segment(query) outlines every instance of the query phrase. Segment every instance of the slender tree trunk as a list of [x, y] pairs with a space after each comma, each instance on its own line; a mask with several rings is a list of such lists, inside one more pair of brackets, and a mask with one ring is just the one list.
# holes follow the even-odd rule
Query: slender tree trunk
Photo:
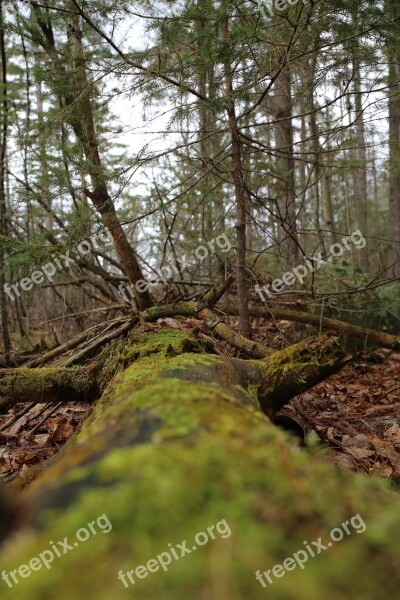
[[[210, 139], [208, 136], [210, 124], [210, 113], [209, 108], [205, 103], [201, 103], [199, 107], [199, 133], [198, 131], [200, 158], [201, 164], [199, 173], [201, 178], [200, 187], [202, 195], [202, 233], [203, 239], [208, 241], [212, 238], [214, 217], [213, 210], [213, 205], [208, 194], [208, 183], [209, 179], [208, 174], [209, 169], [210, 147]], [[198, 76], [198, 84], [199, 92], [203, 97], [207, 97], [208, 93], [207, 73], [205, 73], [201, 64]], [[202, 52], [203, 41], [201, 36], [204, 28], [204, 21], [196, 21], [196, 29], [199, 33], [199, 39], [198, 44], [199, 52]], [[207, 258], [206, 272], [210, 273], [212, 269], [212, 254], [210, 253]]]
[[[6, 182], [6, 155], [8, 132], [8, 113], [7, 62], [3, 21], [3, 0], [0, 0], [0, 43], [1, 65], [1, 76], [2, 88], [1, 93], [2, 97], [1, 110], [0, 165], [0, 235], [7, 236]], [[0, 304], [2, 336], [4, 351], [4, 362], [7, 366], [11, 361], [10, 356], [12, 348], [9, 330], [8, 314], [5, 293], [6, 276], [5, 275], [5, 255], [3, 242], [0, 240]]]
[[86, 73], [82, 34], [77, 24], [69, 27], [69, 37], [75, 73], [76, 93], [81, 99], [71, 112], [70, 121], [76, 135], [82, 144], [85, 155], [89, 165], [89, 174], [93, 190], [84, 190], [102, 217], [103, 222], [112, 234], [116, 250], [120, 260], [133, 287], [139, 310], [154, 305], [148, 289], [141, 290], [141, 286], [136, 286], [137, 282], [145, 280], [134, 252], [118, 219], [113, 202], [108, 192], [103, 166], [99, 151], [99, 141], [96, 130], [94, 113], [91, 95], [91, 86]]
[[279, 218], [278, 241], [288, 265], [297, 259], [298, 253], [296, 215], [295, 165], [294, 167], [293, 146], [292, 102], [291, 93], [291, 73], [289, 64], [285, 64], [276, 82], [275, 87], [274, 102], [276, 123], [275, 130], [276, 148], [280, 158], [278, 167], [279, 175], [279, 195], [278, 206]]
[[[301, 116], [301, 151], [302, 155], [299, 167], [299, 176], [301, 193], [299, 197], [299, 220], [300, 224], [299, 243], [303, 252], [306, 252], [306, 241], [307, 237], [305, 232], [307, 225], [307, 213], [306, 209], [307, 205], [307, 187], [308, 189], [306, 174], [307, 147], [306, 140], [307, 134], [306, 121], [305, 116]], [[303, 105], [302, 107], [302, 112], [306, 112]]]
[[313, 95], [312, 94], [311, 99], [310, 130], [312, 139], [311, 145], [312, 144], [314, 164], [312, 168], [313, 170], [313, 175], [312, 180], [313, 184], [312, 188], [314, 197], [314, 215], [315, 225], [320, 246], [323, 252], [325, 253], [325, 239], [322, 231], [321, 222], [323, 215], [321, 207], [321, 196], [320, 189], [322, 176], [321, 161], [321, 148], [319, 138], [319, 127], [317, 121], [317, 108], [316, 108]]
[[[236, 259], [236, 281], [238, 293], [238, 301], [240, 309], [240, 332], [243, 336], [251, 338], [251, 327], [249, 313], [249, 286], [248, 275], [246, 265], [246, 232], [247, 220], [246, 207], [247, 203], [242, 160], [242, 152], [239, 129], [237, 123], [235, 104], [233, 97], [233, 84], [231, 68], [231, 64], [225, 64], [225, 83], [227, 99], [226, 110], [228, 118], [228, 123], [232, 152], [232, 177], [234, 184], [236, 200], [236, 238], [237, 242]], [[229, 32], [229, 26], [226, 18], [220, 27], [223, 40], [227, 40]]]
[[[387, 267], [391, 276], [396, 277], [400, 277], [400, 63], [400, 51], [391, 47], [389, 54], [389, 82], [393, 86], [389, 93], [389, 138], [390, 158], [389, 163], [390, 167], [389, 180], [389, 204], [388, 227], [389, 245], [387, 259]], [[398, 38], [394, 41], [398, 44]]]
[[[366, 147], [365, 126], [363, 114], [363, 102], [361, 92], [361, 78], [360, 65], [358, 60], [353, 60], [354, 78], [354, 84], [356, 115], [356, 128], [357, 146], [355, 152], [355, 156], [357, 163], [353, 177], [354, 183], [354, 190], [357, 228], [366, 236], [368, 232], [368, 218], [367, 209], [368, 205], [367, 196], [367, 162]], [[365, 248], [361, 249], [359, 255], [360, 265], [363, 271], [369, 273], [369, 258], [370, 250], [367, 245]]]
[[331, 175], [332, 175], [330, 167], [326, 167], [324, 171], [323, 180], [323, 193], [325, 212], [325, 220], [326, 228], [333, 234], [327, 234], [332, 241], [334, 237], [335, 225], [334, 214], [332, 201], [331, 182]]

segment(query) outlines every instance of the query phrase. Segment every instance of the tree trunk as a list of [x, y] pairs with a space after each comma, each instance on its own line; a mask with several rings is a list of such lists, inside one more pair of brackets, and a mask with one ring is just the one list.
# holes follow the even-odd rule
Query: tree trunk
[[[234, 361], [207, 354], [189, 334], [170, 330], [147, 335], [127, 345], [125, 358], [136, 361], [115, 377], [79, 433], [68, 442], [63, 452], [24, 495], [20, 509], [9, 523], [15, 509], [3, 500], [0, 531], [4, 536], [12, 523], [19, 535], [9, 538], [1, 555], [3, 598], [15, 598], [14, 586], [19, 585], [26, 600], [53, 598], [64, 600], [89, 596], [98, 600], [123, 600], [130, 592], [140, 600], [175, 600], [192, 596], [199, 599], [238, 600], [264, 598], [268, 580], [260, 584], [255, 573], [269, 570], [320, 536], [327, 545], [330, 531], [358, 515], [367, 527], [362, 537], [354, 533], [307, 564], [307, 578], [299, 567], [275, 584], [280, 597], [290, 600], [316, 598], [394, 598], [398, 583], [398, 535], [400, 531], [400, 514], [394, 498], [378, 482], [339, 472], [324, 456], [301, 450], [258, 409], [259, 401], [270, 388], [250, 384], [249, 377], [256, 383], [263, 361]], [[45, 551], [50, 573], [43, 564], [39, 573], [20, 568], [26, 578], [23, 582], [18, 569]], [[58, 554], [53, 550], [59, 539], [70, 545]], [[354, 597], [354, 572], [363, 571]], [[291, 366], [302, 378], [302, 358]], [[115, 352], [110, 354], [111, 370], [115, 369]], [[177, 544], [187, 548], [185, 561]], [[11, 570], [19, 582], [15, 584]]]
[[298, 251], [296, 217], [296, 207], [295, 171], [293, 152], [292, 100], [291, 95], [291, 73], [289, 64], [284, 64], [281, 74], [277, 77], [275, 85], [274, 105], [276, 109], [275, 115], [276, 120], [275, 131], [277, 153], [279, 157], [280, 198], [278, 202], [279, 220], [278, 240], [288, 267], [298, 258]]
[[[310, 126], [310, 131], [312, 140], [311, 144], [313, 153], [313, 160], [312, 171], [313, 175], [312, 180], [313, 184], [314, 204], [314, 218], [319, 242], [319, 246], [323, 253], [326, 254], [326, 250], [325, 237], [323, 232], [321, 223], [322, 219], [321, 194], [321, 181], [323, 173], [321, 165], [322, 159], [322, 150], [320, 142], [320, 130], [317, 118], [318, 109], [314, 97], [314, 90], [310, 90], [310, 105], [311, 113], [309, 118]], [[316, 63], [314, 58], [313, 63], [313, 72], [315, 72]]]
[[[356, 115], [356, 120], [355, 118], [357, 143], [355, 151], [356, 164], [353, 178], [354, 180], [354, 190], [357, 228], [365, 235], [368, 235], [368, 209], [367, 186], [367, 162], [365, 128], [363, 109], [363, 99], [361, 85], [361, 71], [359, 62], [356, 58], [353, 62], [354, 76], [354, 84]], [[370, 250], [367, 246], [360, 250], [360, 265], [363, 272], [368, 274], [369, 270], [369, 256]]]
[[389, 276], [400, 277], [400, 168], [399, 164], [400, 158], [400, 63], [393, 57], [392, 61], [389, 66], [390, 80], [395, 88], [390, 91], [389, 108], [389, 139], [390, 151], [389, 196], [389, 212], [388, 219], [389, 229], [388, 233], [389, 237], [389, 248], [388, 252], [387, 265]]
[[[231, 142], [232, 154], [232, 179], [234, 184], [236, 200], [236, 238], [237, 242], [236, 255], [236, 280], [238, 296], [240, 324], [239, 323], [240, 333], [247, 338], [251, 338], [251, 326], [249, 314], [249, 286], [248, 275], [246, 265], [246, 237], [247, 216], [246, 205], [246, 194], [242, 160], [242, 150], [239, 130], [237, 122], [235, 104], [233, 93], [233, 78], [230, 64], [225, 63], [225, 84], [227, 99], [226, 106], [226, 110], [228, 118], [228, 125]], [[221, 29], [222, 38], [226, 44], [227, 42], [229, 31], [228, 21], [226, 17], [222, 22]]]
[[[2, 98], [1, 107], [0, 161], [0, 235], [5, 237], [7, 234], [7, 218], [6, 195], [5, 177], [6, 171], [6, 155], [8, 132], [8, 113], [7, 62], [3, 21], [3, 2], [0, 0], [0, 43], [1, 65], [1, 77], [2, 87], [1, 94]], [[7, 306], [5, 292], [6, 279], [5, 272], [5, 254], [3, 242], [4, 241], [0, 240], [0, 314], [4, 355], [4, 363], [7, 365], [11, 364], [11, 352], [12, 348], [9, 330], [9, 326]]]
[[85, 62], [81, 31], [78, 26], [70, 27], [69, 35], [72, 51], [75, 72], [76, 94], [80, 99], [70, 112], [70, 123], [74, 130], [75, 134], [82, 144], [85, 156], [89, 164], [92, 191], [84, 190], [89, 197], [100, 214], [105, 225], [112, 235], [117, 253], [132, 286], [139, 309], [143, 310], [153, 305], [152, 299], [147, 287], [142, 292], [142, 286], [135, 286], [139, 282], [143, 282], [144, 278], [134, 252], [118, 219], [114, 205], [107, 188], [102, 162], [99, 151], [99, 142], [96, 130], [94, 114], [91, 97], [90, 98], [91, 87], [86, 74]]
[[387, 264], [388, 274], [394, 278], [400, 277], [400, 55], [398, 43], [400, 32], [399, 18], [400, 14], [400, 8], [397, 0], [386, 0], [385, 7], [387, 16], [391, 23], [387, 38], [387, 57], [389, 66], [388, 91], [389, 119], [389, 199], [388, 232], [389, 243], [387, 257]]
[[[143, 310], [153, 305], [153, 301], [147, 287], [138, 261], [118, 218], [113, 201], [109, 195], [102, 162], [99, 151], [99, 141], [96, 130], [93, 103], [91, 96], [92, 87], [87, 77], [82, 39], [82, 35], [77, 18], [73, 18], [74, 24], [69, 25], [68, 31], [70, 58], [73, 64], [68, 79], [66, 71], [60, 64], [60, 60], [55, 47], [54, 38], [49, 17], [47, 23], [43, 19], [43, 14], [38, 7], [34, 7], [34, 13], [43, 36], [40, 42], [49, 57], [53, 62], [53, 84], [65, 110], [63, 117], [72, 128], [83, 149], [87, 161], [92, 190], [83, 190], [90, 199], [101, 216], [104, 224], [109, 230], [113, 238], [116, 251], [127, 276], [132, 286], [139, 309]], [[60, 91], [61, 86], [65, 87]]]

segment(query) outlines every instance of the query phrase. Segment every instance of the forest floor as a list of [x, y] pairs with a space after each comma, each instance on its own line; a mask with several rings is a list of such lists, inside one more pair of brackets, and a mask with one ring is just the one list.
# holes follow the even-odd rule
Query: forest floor
[[[397, 481], [400, 476], [400, 353], [387, 351], [364, 351], [357, 352], [352, 362], [338, 373], [309, 391], [295, 398], [287, 405], [279, 416], [280, 425], [297, 431], [305, 445], [319, 445], [326, 449], [328, 459], [345, 468], [358, 472], [374, 474]], [[37, 404], [2, 433], [1, 427], [27, 406], [23, 404], [14, 405], [6, 414], [0, 416], [0, 479], [9, 480], [19, 473], [54, 456], [77, 429], [91, 412], [91, 406], [83, 402], [70, 402], [59, 407], [51, 414], [55, 407], [50, 404]], [[286, 321], [273, 322], [265, 319], [258, 319], [253, 322], [254, 338], [279, 350], [296, 341], [296, 326]], [[202, 322], [191, 319], [164, 319], [151, 326], [155, 329], [164, 326], [191, 329], [195, 327], [196, 335], [208, 340], [218, 354], [236, 355], [225, 343], [212, 338]], [[235, 319], [231, 319], [230, 323], [235, 329]], [[315, 330], [310, 330], [310, 335], [315, 335]]]

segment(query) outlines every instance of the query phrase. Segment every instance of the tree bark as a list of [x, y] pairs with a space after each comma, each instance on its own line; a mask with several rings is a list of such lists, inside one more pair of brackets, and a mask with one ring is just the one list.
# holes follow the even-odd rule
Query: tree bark
[[389, 115], [389, 202], [388, 228], [389, 244], [387, 258], [387, 267], [389, 274], [396, 278], [400, 277], [400, 161], [400, 54], [398, 46], [398, 42], [400, 31], [399, 19], [400, 15], [400, 8], [397, 0], [388, 0], [387, 5], [388, 14], [393, 20], [393, 24], [388, 36], [388, 46], [387, 50], [389, 66]]
[[[279, 156], [280, 198], [278, 202], [279, 220], [278, 240], [288, 266], [298, 258], [298, 249], [296, 216], [295, 164], [294, 166], [293, 147], [292, 102], [291, 93], [291, 75], [290, 66], [286, 63], [282, 68], [280, 75], [276, 78], [274, 100], [276, 125], [275, 126], [276, 148]], [[287, 56], [283, 60], [288, 61]]]
[[[225, 70], [225, 86], [227, 98], [226, 105], [226, 111], [228, 118], [228, 125], [231, 142], [232, 154], [232, 179], [234, 184], [236, 200], [236, 238], [237, 242], [236, 255], [236, 281], [237, 285], [240, 321], [239, 328], [242, 335], [248, 338], [251, 338], [251, 327], [249, 313], [249, 288], [248, 275], [246, 265], [246, 229], [247, 227], [246, 194], [242, 160], [242, 150], [239, 130], [237, 122], [233, 85], [233, 77], [231, 65], [227, 62], [224, 66]], [[224, 43], [227, 44], [229, 32], [229, 24], [226, 16], [221, 25], [221, 33]]]
[[[0, 0], [0, 44], [1, 66], [2, 97], [1, 108], [0, 160], [0, 236], [6, 236], [8, 228], [7, 223], [6, 191], [5, 183], [8, 128], [8, 114], [7, 61], [3, 21], [3, 2]], [[4, 362], [7, 366], [11, 364], [11, 352], [12, 348], [9, 327], [8, 315], [5, 291], [6, 280], [5, 271], [5, 254], [3, 242], [0, 240], [0, 313], [4, 354]]]

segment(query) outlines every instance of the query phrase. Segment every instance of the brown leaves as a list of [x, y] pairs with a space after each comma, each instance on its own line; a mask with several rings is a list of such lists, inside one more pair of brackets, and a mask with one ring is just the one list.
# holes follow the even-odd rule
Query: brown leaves
[[393, 354], [385, 364], [373, 364], [366, 362], [353, 363], [334, 376], [292, 402], [292, 409], [300, 414], [318, 434], [320, 438], [332, 451], [332, 458], [337, 464], [353, 470], [377, 474], [383, 477], [400, 477], [400, 391], [397, 378], [399, 372], [400, 354]]
[[[0, 434], [0, 478], [8, 477], [17, 472], [22, 471], [36, 464], [44, 461], [56, 454], [61, 446], [68, 440], [86, 416], [91, 407], [84, 403], [72, 402], [68, 405], [62, 407], [49, 417], [38, 430], [31, 434], [33, 429], [55, 405], [49, 404], [39, 404], [34, 406], [31, 411], [22, 417], [4, 432]], [[0, 417], [0, 426], [8, 421], [25, 406], [20, 404], [14, 406], [7, 414]]]

